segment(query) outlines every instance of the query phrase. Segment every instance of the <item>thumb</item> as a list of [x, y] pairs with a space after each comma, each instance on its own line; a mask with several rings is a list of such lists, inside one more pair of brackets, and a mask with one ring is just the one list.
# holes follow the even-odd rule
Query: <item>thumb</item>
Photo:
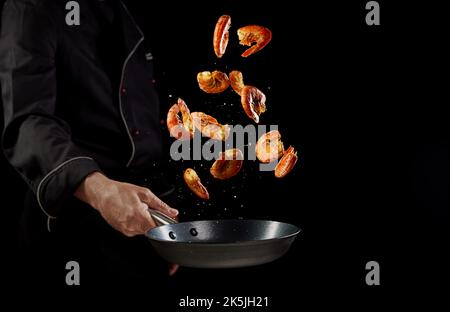
[[179, 214], [178, 210], [172, 208], [168, 205], [165, 203], [149, 190], [150, 189], [143, 188], [142, 192], [140, 192], [139, 196], [141, 200], [142, 201], [148, 205], [148, 207], [159, 211], [171, 217], [175, 217]]

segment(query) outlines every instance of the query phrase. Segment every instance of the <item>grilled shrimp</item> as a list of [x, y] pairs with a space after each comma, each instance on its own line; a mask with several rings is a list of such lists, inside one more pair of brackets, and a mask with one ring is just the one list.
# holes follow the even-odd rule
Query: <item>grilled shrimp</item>
[[265, 106], [266, 96], [260, 90], [255, 87], [251, 86], [244, 86], [241, 92], [241, 103], [246, 114], [257, 123], [259, 123], [259, 116], [266, 111], [266, 104]]
[[247, 57], [261, 50], [271, 41], [272, 37], [272, 32], [267, 28], [261, 26], [255, 25], [250, 25], [238, 29], [237, 33], [238, 33], [239, 40], [241, 45], [250, 46], [241, 56], [243, 57]]
[[233, 71], [229, 73], [229, 78], [232, 89], [239, 95], [241, 95], [242, 91], [245, 85], [244, 85], [242, 72], [238, 71]]
[[190, 190], [200, 198], [204, 200], [208, 200], [209, 198], [209, 194], [207, 190], [203, 185], [200, 180], [200, 179], [194, 169], [189, 168], [185, 170], [183, 177], [186, 183]]
[[210, 170], [210, 172], [214, 178], [222, 180], [228, 179], [238, 174], [242, 167], [243, 163], [243, 154], [241, 150], [237, 149], [229, 149], [224, 152], [220, 153], [219, 158], [215, 161]]
[[294, 167], [298, 159], [297, 153], [291, 145], [285, 152], [283, 156], [277, 165], [275, 169], [275, 174], [276, 178], [282, 178], [286, 176]]
[[197, 79], [200, 89], [207, 93], [220, 93], [224, 91], [228, 88], [230, 84], [228, 76], [224, 73], [216, 70], [212, 72], [206, 71], [198, 73]]
[[[182, 140], [188, 140], [192, 138], [194, 133], [194, 127], [191, 114], [185, 102], [180, 98], [179, 98], [176, 104], [173, 105], [169, 110], [167, 116], [167, 126], [171, 136], [177, 139]], [[181, 114], [181, 119], [180, 116], [180, 112]]]
[[212, 139], [225, 141], [228, 137], [230, 133], [230, 127], [227, 125], [223, 125], [219, 123], [215, 118], [202, 112], [194, 112], [191, 114], [195, 128], [199, 130], [203, 135]]
[[279, 159], [283, 155], [284, 149], [283, 143], [281, 140], [281, 135], [277, 129], [272, 131], [268, 132], [261, 136], [258, 140], [256, 146], [256, 155], [259, 160], [263, 163], [269, 163]]
[[231, 26], [231, 17], [227, 15], [222, 15], [218, 20], [216, 24], [214, 32], [213, 43], [214, 51], [217, 57], [220, 58], [224, 55], [228, 44], [229, 38], [229, 29]]

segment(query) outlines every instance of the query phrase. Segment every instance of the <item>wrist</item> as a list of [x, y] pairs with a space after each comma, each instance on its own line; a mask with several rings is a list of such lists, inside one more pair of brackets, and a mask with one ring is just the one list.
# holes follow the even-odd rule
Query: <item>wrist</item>
[[85, 178], [76, 191], [74, 195], [79, 199], [83, 201], [91, 206], [96, 210], [100, 201], [101, 201], [100, 196], [104, 187], [109, 180], [106, 176], [99, 172], [93, 172]]

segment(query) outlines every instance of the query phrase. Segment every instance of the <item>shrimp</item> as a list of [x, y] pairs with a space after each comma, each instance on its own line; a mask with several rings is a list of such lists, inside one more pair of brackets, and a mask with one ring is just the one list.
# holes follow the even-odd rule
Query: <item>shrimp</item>
[[230, 84], [228, 76], [224, 73], [219, 71], [213, 71], [212, 73], [208, 71], [198, 73], [197, 79], [200, 89], [207, 93], [220, 93], [224, 91], [228, 88]]
[[[194, 133], [194, 127], [192, 117], [188, 108], [185, 102], [180, 98], [179, 98], [176, 104], [173, 105], [169, 110], [167, 116], [167, 126], [171, 136], [177, 139], [182, 140], [188, 140], [192, 138]], [[181, 113], [181, 119], [179, 113]]]
[[255, 87], [251, 86], [244, 86], [241, 92], [241, 103], [247, 116], [254, 120], [257, 123], [259, 123], [259, 116], [266, 111], [266, 104], [265, 106], [266, 96], [260, 90]]
[[286, 176], [294, 167], [298, 159], [297, 153], [291, 145], [285, 152], [283, 156], [277, 165], [275, 169], [275, 177], [278, 178], [282, 178]]
[[227, 15], [222, 15], [218, 20], [216, 24], [214, 32], [213, 43], [214, 51], [217, 57], [220, 58], [224, 55], [228, 44], [229, 38], [229, 29], [231, 26], [231, 17]]
[[[241, 56], [243, 57], [247, 57], [261, 50], [271, 41], [272, 37], [272, 32], [267, 28], [261, 26], [255, 25], [249, 25], [238, 29], [237, 33], [238, 33], [239, 40], [241, 45], [250, 46]], [[253, 43], [257, 43], [254, 46]]]
[[242, 72], [238, 71], [233, 71], [229, 73], [229, 78], [232, 89], [239, 95], [241, 95], [242, 89], [243, 89], [245, 85], [244, 85]]
[[209, 194], [207, 190], [203, 185], [200, 180], [200, 179], [194, 169], [189, 168], [185, 170], [183, 177], [187, 185], [192, 192], [200, 198], [204, 200], [208, 200], [209, 198]]
[[256, 155], [259, 160], [263, 163], [269, 163], [279, 159], [283, 155], [284, 149], [283, 143], [281, 140], [281, 135], [278, 130], [273, 130], [262, 135], [258, 140], [256, 146]]
[[237, 149], [229, 149], [224, 152], [220, 153], [219, 158], [215, 161], [210, 170], [210, 172], [214, 178], [222, 180], [228, 179], [238, 174], [242, 168], [243, 162], [243, 154], [241, 150]]
[[219, 124], [217, 120], [211, 116], [206, 114], [202, 112], [194, 112], [191, 114], [195, 128], [199, 130], [203, 135], [212, 139], [225, 141], [229, 137], [230, 131], [230, 127], [227, 125], [223, 125]]

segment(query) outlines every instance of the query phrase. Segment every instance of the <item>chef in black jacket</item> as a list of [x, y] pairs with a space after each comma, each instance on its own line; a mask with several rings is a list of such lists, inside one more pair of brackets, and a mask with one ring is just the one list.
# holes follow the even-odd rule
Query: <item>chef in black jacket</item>
[[2, 148], [7, 159], [26, 183], [29, 189], [21, 222], [20, 241], [27, 259], [36, 259], [39, 271], [47, 278], [51, 272], [57, 283], [64, 283], [65, 263], [74, 260], [79, 262], [84, 282], [145, 281], [161, 278], [167, 274], [167, 265], [157, 257], [143, 234], [156, 225], [147, 211], [149, 206], [174, 217], [179, 213], [158, 197], [171, 193], [170, 184], [163, 181], [166, 175], [160, 161], [163, 154], [163, 144], [159, 102], [154, 84], [153, 69], [153, 55], [147, 47], [143, 32], [123, 2], [118, 0], [78, 0], [80, 11], [80, 25], [67, 25], [66, 20], [66, 0], [7, 0], [3, 9], [0, 45], [0, 73], [5, 123], [2, 140]]

